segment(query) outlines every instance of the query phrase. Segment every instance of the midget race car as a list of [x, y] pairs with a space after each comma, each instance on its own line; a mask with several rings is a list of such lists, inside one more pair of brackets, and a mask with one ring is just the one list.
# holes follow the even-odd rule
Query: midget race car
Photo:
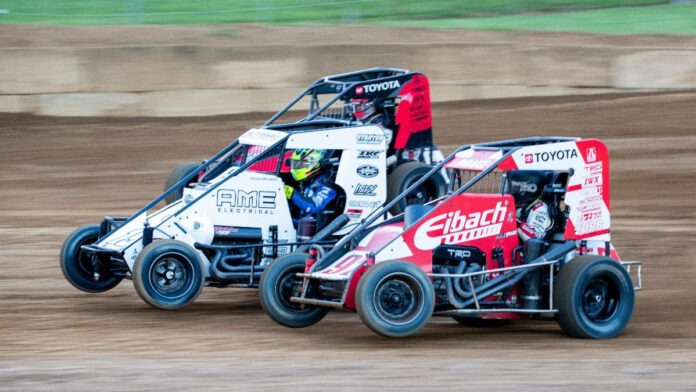
[[[517, 319], [555, 319], [568, 336], [584, 338], [610, 338], [622, 333], [629, 322], [634, 308], [634, 292], [642, 288], [641, 263], [622, 261], [611, 241], [609, 159], [607, 147], [600, 140], [546, 137], [520, 139], [463, 146], [433, 168], [412, 187], [445, 169], [452, 175], [449, 190], [443, 197], [427, 203], [407, 205], [403, 214], [382, 220], [380, 216], [409, 193], [409, 189], [382, 207], [322, 256], [314, 250], [283, 255], [268, 266], [261, 277], [259, 294], [262, 306], [272, 320], [289, 327], [305, 327], [318, 322], [332, 309], [357, 311], [361, 319], [373, 332], [388, 337], [404, 337], [416, 333], [434, 316], [451, 317], [463, 324], [481, 326], [500, 324]], [[522, 238], [519, 234], [518, 212], [524, 210], [525, 204], [537, 200], [545, 200], [552, 223], [543, 238]]]
[[[305, 251], [309, 244], [322, 249], [328, 249], [388, 201], [408, 188], [412, 188], [409, 198], [391, 204], [391, 214], [399, 214], [408, 203], [422, 203], [444, 194], [448, 178], [443, 173], [419, 184], [418, 188], [410, 187], [444, 157], [433, 143], [428, 80], [423, 74], [388, 68], [378, 68], [320, 78], [261, 127], [251, 129], [210, 159], [194, 166], [180, 165], [170, 174], [166, 191], [131, 217], [107, 217], [99, 224], [80, 227], [65, 240], [60, 257], [61, 272], [74, 287], [87, 292], [104, 292], [118, 285], [123, 278], [132, 279], [138, 295], [153, 307], [170, 310], [182, 308], [195, 300], [204, 286], [229, 287], [256, 287], [264, 269], [275, 258], [293, 251]], [[320, 149], [329, 151], [321, 166], [338, 192], [335, 200], [314, 219], [298, 219], [298, 212], [286, 199], [284, 185], [299, 186], [290, 175], [289, 158], [296, 149]]]

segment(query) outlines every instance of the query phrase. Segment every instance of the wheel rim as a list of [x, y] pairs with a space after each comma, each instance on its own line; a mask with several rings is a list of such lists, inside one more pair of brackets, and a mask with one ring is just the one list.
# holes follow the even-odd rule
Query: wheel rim
[[167, 298], [177, 298], [183, 296], [189, 291], [193, 284], [193, 266], [188, 258], [181, 254], [169, 253], [157, 258], [152, 265], [148, 273], [150, 286], [160, 295]]
[[618, 287], [605, 277], [599, 277], [589, 281], [583, 290], [582, 301], [582, 306], [585, 316], [592, 321], [600, 323], [608, 321], [616, 312], [619, 304], [620, 298]]
[[394, 324], [405, 324], [416, 318], [423, 308], [423, 294], [422, 287], [414, 280], [407, 276], [402, 275], [392, 274], [382, 279], [378, 284], [375, 291], [373, 299], [377, 313], [384, 319]]
[[290, 269], [285, 271], [280, 280], [280, 284], [277, 285], [278, 289], [277, 290], [278, 299], [286, 308], [296, 310], [310, 310], [301, 305], [290, 301], [291, 297], [299, 295], [299, 291], [301, 288], [301, 280], [295, 275], [302, 270], [296, 269]]
[[91, 260], [90, 256], [80, 248], [83, 246], [92, 244], [96, 242], [99, 237], [95, 235], [86, 238], [78, 244], [77, 249], [77, 265], [81, 273], [82, 274], [89, 279], [94, 279], [94, 267]]
[[[426, 184], [427, 183], [422, 183], [406, 196], [405, 199], [407, 205], [419, 204], [423, 204], [429, 201], [432, 193]], [[404, 190], [420, 179], [420, 178], [415, 179], [403, 188]]]

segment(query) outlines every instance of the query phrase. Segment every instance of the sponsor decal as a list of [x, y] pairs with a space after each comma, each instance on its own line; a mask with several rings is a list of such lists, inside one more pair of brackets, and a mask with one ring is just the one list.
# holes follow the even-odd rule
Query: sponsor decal
[[379, 173], [379, 169], [375, 166], [371, 165], [361, 165], [356, 169], [356, 173], [361, 177], [366, 178], [372, 178], [376, 177]]
[[575, 235], [581, 235], [598, 232], [605, 228], [605, 223], [602, 218], [601, 214], [594, 214], [590, 215], [584, 214], [582, 215], [580, 223], [576, 226], [575, 231]]
[[364, 210], [359, 208], [350, 208], [346, 210], [346, 214], [348, 215], [350, 219], [356, 220], [360, 218], [362, 215]]
[[264, 150], [266, 146], [267, 147], [278, 141], [286, 135], [284, 132], [275, 131], [266, 129], [261, 129], [255, 128], [248, 131], [240, 136], [240, 142], [260, 148], [260, 150], [254, 153], [257, 154]]
[[268, 176], [250, 176], [249, 179], [255, 181], [275, 181], [277, 180], [276, 177]]
[[587, 162], [590, 163], [595, 162], [597, 159], [597, 149], [596, 147], [592, 147], [587, 149]]
[[591, 174], [602, 174], [603, 170], [603, 167], [602, 162], [598, 162], [590, 165], [588, 164], [585, 168], [585, 172]]
[[384, 135], [368, 134], [358, 134], [357, 137], [357, 143], [360, 144], [367, 144], [371, 145], [380, 144], [382, 143], [384, 139]]
[[479, 150], [469, 149], [457, 154], [448, 166], [460, 169], [469, 170], [482, 170], [490, 166], [502, 157], [502, 152], [498, 150], [489, 151], [485, 150]]
[[578, 154], [576, 149], [566, 149], [564, 150], [558, 150], [546, 152], [530, 153], [524, 155], [524, 160], [525, 164], [530, 164], [536, 162], [542, 162], [557, 161], [561, 160], [577, 158]]
[[276, 207], [276, 192], [272, 191], [251, 191], [247, 192], [242, 190], [224, 189], [219, 189], [216, 194], [216, 205], [218, 208], [218, 212], [225, 213], [263, 214], [273, 215]]
[[467, 250], [460, 249], [456, 249], [448, 248], [450, 249], [446, 249], [446, 250], [450, 256], [451, 257], [458, 259], [463, 259], [472, 257], [471, 256], [471, 251]]
[[373, 201], [358, 201], [354, 200], [348, 202], [348, 206], [354, 208], [365, 208], [369, 210], [373, 210], [381, 206], [381, 203]]
[[528, 192], [533, 193], [537, 191], [537, 185], [533, 183], [524, 181], [511, 181], [511, 185], [512, 189], [525, 193]]
[[357, 184], [357, 185], [354, 191], [354, 195], [359, 196], [376, 196], [376, 195], [375, 191], [378, 185], [366, 184]]
[[376, 150], [372, 151], [362, 150], [358, 152], [358, 159], [378, 159], [381, 152], [382, 151]]
[[355, 92], [358, 96], [366, 93], [373, 93], [393, 90], [397, 88], [402, 87], [401, 86], [398, 80], [387, 81], [383, 82], [357, 86], [356, 85]]
[[452, 211], [438, 215], [424, 222], [417, 230], [414, 236], [414, 242], [415, 246], [422, 250], [430, 250], [441, 244], [457, 244], [487, 237], [499, 235], [507, 212], [507, 207], [500, 200], [494, 208], [488, 209], [483, 211], [464, 214], [460, 211]]
[[597, 175], [593, 176], [589, 176], [584, 178], [583, 181], [583, 187], [593, 187], [600, 186], [601, 184], [601, 177], [600, 175]]

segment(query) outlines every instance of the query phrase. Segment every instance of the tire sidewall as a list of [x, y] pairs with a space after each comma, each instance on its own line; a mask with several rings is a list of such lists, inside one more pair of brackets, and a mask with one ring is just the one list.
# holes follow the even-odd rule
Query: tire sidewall
[[[392, 171], [388, 178], [387, 191], [387, 203], [390, 202], [400, 195], [409, 187], [433, 168], [429, 165], [419, 162], [406, 162]], [[440, 175], [436, 173], [423, 183], [429, 191], [429, 199], [434, 199], [444, 194], [445, 189], [445, 185]], [[390, 209], [390, 211], [394, 216], [403, 213], [407, 204], [405, 198]]]
[[[133, 283], [137, 293], [147, 303], [156, 308], [166, 310], [174, 310], [182, 308], [193, 302], [199, 295], [202, 290], [205, 277], [203, 263], [195, 249], [180, 241], [172, 240], [156, 240], [144, 248], [136, 258], [133, 269]], [[152, 274], [157, 264], [169, 257], [175, 259], [175, 263], [184, 273], [184, 287], [174, 295], [169, 295], [163, 290], [159, 289], [153, 281]]]
[[[611, 338], [620, 334], [626, 327], [632, 315], [635, 299], [632, 281], [627, 271], [617, 262], [607, 257], [597, 256], [580, 256], [565, 266], [561, 271], [558, 278], [557, 303], [559, 311], [557, 318], [561, 326], [568, 335], [575, 337], [597, 339]], [[595, 279], [600, 277], [607, 278], [615, 285], [619, 295], [618, 304], [612, 316], [606, 321], [598, 322], [589, 318], [583, 308], [583, 296], [588, 285]]]
[[[430, 280], [423, 270], [413, 264], [396, 260], [376, 264], [365, 273], [358, 284], [356, 291], [356, 309], [363, 322], [373, 331], [381, 335], [389, 337], [406, 337], [414, 334], [424, 327], [431, 318], [434, 308], [434, 289]], [[420, 301], [415, 314], [406, 321], [397, 323], [386, 319], [379, 312], [375, 297], [380, 285], [386, 284], [389, 280], [406, 281], [410, 288], [415, 288]]]
[[281, 284], [292, 275], [304, 271], [307, 255], [306, 253], [291, 253], [275, 260], [264, 270], [259, 283], [259, 297], [261, 306], [269, 317], [273, 320], [282, 325], [293, 328], [300, 328], [312, 325], [320, 321], [329, 312], [328, 308], [306, 305], [303, 310], [294, 309], [288, 305], [289, 298], [283, 298], [283, 296]]
[[61, 270], [64, 276], [69, 283], [76, 288], [82, 291], [92, 293], [96, 293], [108, 291], [120, 283], [123, 278], [115, 276], [109, 276], [106, 271], [102, 273], [102, 278], [98, 281], [94, 281], [92, 271], [86, 271], [80, 264], [80, 258], [85, 257], [82, 253], [81, 246], [95, 243], [98, 239], [100, 229], [98, 225], [86, 225], [77, 229], [67, 237], [61, 249], [60, 262]]

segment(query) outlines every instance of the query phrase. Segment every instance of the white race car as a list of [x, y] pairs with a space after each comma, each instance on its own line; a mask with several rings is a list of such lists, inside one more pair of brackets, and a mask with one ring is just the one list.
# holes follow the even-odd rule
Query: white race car
[[[169, 177], [166, 192], [128, 218], [105, 218], [101, 224], [82, 226], [67, 238], [61, 251], [60, 264], [65, 277], [74, 287], [87, 292], [104, 292], [116, 286], [124, 278], [132, 279], [136, 290], [143, 300], [157, 308], [170, 310], [182, 308], [195, 300], [204, 286], [231, 287], [257, 287], [265, 266], [281, 255], [315, 246], [327, 249], [431, 170], [444, 157], [432, 142], [428, 82], [424, 75], [401, 70], [379, 68], [321, 78], [262, 126], [252, 129], [201, 165], [178, 166]], [[289, 157], [299, 149], [327, 150], [322, 166], [337, 196], [315, 219], [299, 219], [299, 213], [286, 198], [285, 186], [299, 186], [290, 174]], [[443, 195], [448, 181], [447, 175], [435, 175], [413, 190], [409, 199], [397, 204], [383, 216], [401, 213], [407, 204], [427, 202]], [[308, 116], [298, 121], [282, 123], [278, 120], [292, 114], [299, 104], [309, 101]], [[318, 102], [328, 96], [323, 105]]]

